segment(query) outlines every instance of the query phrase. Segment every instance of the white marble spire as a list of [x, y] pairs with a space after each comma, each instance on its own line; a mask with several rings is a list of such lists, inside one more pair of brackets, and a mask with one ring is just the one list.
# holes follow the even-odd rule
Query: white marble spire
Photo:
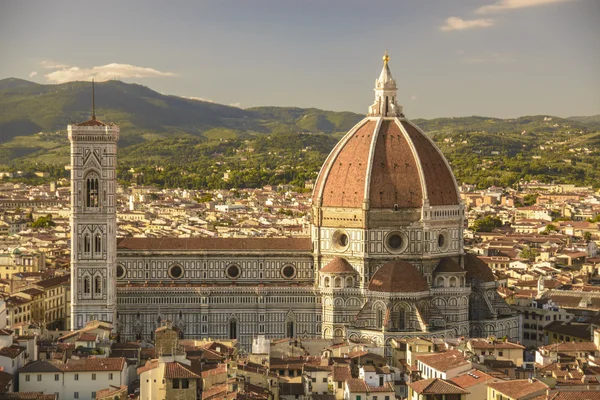
[[389, 56], [386, 51], [383, 57], [383, 61], [384, 63], [379, 77], [375, 82], [375, 102], [369, 108], [368, 116], [394, 117], [403, 117], [402, 106], [397, 104], [397, 91], [396, 82], [392, 75], [389, 66]]

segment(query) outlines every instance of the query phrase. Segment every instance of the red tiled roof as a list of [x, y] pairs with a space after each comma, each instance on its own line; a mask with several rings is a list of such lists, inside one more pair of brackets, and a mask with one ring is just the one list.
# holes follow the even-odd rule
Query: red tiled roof
[[[384, 119], [376, 132], [378, 121], [366, 119], [358, 123], [358, 129], [338, 143], [325, 162], [318, 177], [313, 194], [313, 203], [317, 204], [321, 193], [323, 207], [362, 207], [364, 200], [368, 199], [370, 208], [414, 208], [423, 206], [423, 192], [420, 167], [426, 187], [426, 192], [430, 206], [459, 204], [458, 192], [452, 174], [442, 155], [432, 142], [411, 123], [407, 121], [400, 122], [407, 135], [403, 133], [397, 122]], [[370, 186], [365, 188], [366, 179], [369, 179]]]
[[74, 126], [80, 126], [84, 127], [95, 126], [108, 126], [109, 124], [104, 123], [94, 118], [93, 118], [89, 120], [81, 123], [74, 124]]
[[454, 259], [447, 257], [443, 257], [440, 261], [434, 271], [434, 273], [449, 273], [466, 272]]
[[198, 251], [203, 250], [227, 250], [231, 251], [242, 250], [270, 250], [275, 251], [279, 250], [284, 251], [290, 250], [297, 251], [306, 251], [308, 252], [312, 250], [312, 243], [310, 238], [135, 238], [127, 237], [119, 240], [117, 246], [119, 250], [183, 250], [194, 250]]
[[[320, 174], [314, 191], [317, 196], [322, 187], [322, 205], [326, 207], [352, 207], [357, 208], [362, 206], [365, 196], [365, 184], [366, 170], [368, 166], [371, 142], [377, 122], [365, 120], [364, 124], [352, 134], [339, 153], [335, 154], [335, 149], [330, 154]], [[315, 197], [312, 202], [318, 202]]]
[[494, 379], [491, 375], [489, 375], [482, 371], [476, 370], [454, 377], [450, 379], [453, 383], [464, 389], [466, 389], [472, 386], [489, 381], [489, 380]]
[[194, 379], [202, 379], [202, 377], [192, 370], [190, 366], [177, 362], [170, 362], [165, 364], [164, 378], [169, 379], [181, 378]]
[[417, 292], [428, 291], [429, 287], [427, 281], [415, 267], [408, 262], [400, 260], [396, 260], [385, 264], [377, 270], [369, 282], [368, 289], [371, 291], [393, 293], [410, 292]]
[[469, 253], [465, 254], [464, 263], [465, 270], [467, 271], [466, 277], [469, 282], [472, 279], [478, 280], [484, 282], [492, 282], [496, 280], [489, 266], [478, 257], [476, 255]]
[[469, 364], [469, 361], [466, 360], [463, 355], [460, 351], [450, 350], [442, 353], [428, 354], [415, 357], [419, 361], [435, 370], [444, 372], [457, 367]]
[[126, 360], [121, 357], [117, 358], [101, 358], [71, 359], [67, 360], [65, 367], [63, 368], [65, 372], [74, 371], [86, 372], [99, 371], [122, 371], [126, 364]]
[[348, 261], [343, 258], [339, 257], [335, 257], [324, 267], [319, 272], [326, 273], [356, 273], [356, 271]]
[[414, 146], [420, 160], [424, 180], [426, 184], [428, 198], [430, 206], [449, 205], [455, 205], [459, 204], [459, 195], [454, 180], [452, 172], [446, 165], [444, 158], [435, 146], [425, 135], [421, 134], [413, 124], [407, 121], [403, 121], [402, 125], [407, 132]]
[[513, 399], [517, 400], [525, 396], [533, 395], [537, 393], [541, 394], [548, 389], [548, 386], [542, 382], [537, 380], [531, 381], [527, 379], [520, 380], [516, 380], [504, 381], [489, 383], [487, 385], [496, 391]]
[[463, 389], [452, 382], [445, 380], [437, 378], [430, 378], [432, 379], [422, 380], [407, 384], [418, 394], [426, 395], [431, 394], [431, 395], [454, 394], [469, 394], [469, 392]]
[[495, 340], [477, 339], [472, 339], [470, 340], [472, 348], [477, 349], [513, 349], [522, 350], [526, 348], [519, 344], [506, 341]]

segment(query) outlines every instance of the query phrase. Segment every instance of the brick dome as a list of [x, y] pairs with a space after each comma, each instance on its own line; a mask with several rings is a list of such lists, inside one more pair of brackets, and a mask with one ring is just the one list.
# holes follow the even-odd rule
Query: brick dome
[[432, 141], [413, 124], [402, 118], [367, 117], [354, 127], [335, 147], [326, 160], [319, 174], [313, 193], [313, 204], [324, 207], [345, 207], [360, 208], [366, 203], [370, 209], [418, 208], [423, 206], [426, 199], [431, 206], [458, 205], [460, 201], [457, 187], [452, 172], [443, 156]]
[[391, 293], [410, 293], [428, 291], [429, 287], [427, 281], [415, 267], [411, 263], [400, 260], [396, 260], [385, 264], [376, 271], [369, 283], [368, 288], [370, 291]]
[[339, 257], [334, 257], [327, 265], [320, 270], [321, 273], [326, 273], [343, 274], [352, 273], [352, 274], [356, 273], [355, 269], [352, 266], [346, 259]]

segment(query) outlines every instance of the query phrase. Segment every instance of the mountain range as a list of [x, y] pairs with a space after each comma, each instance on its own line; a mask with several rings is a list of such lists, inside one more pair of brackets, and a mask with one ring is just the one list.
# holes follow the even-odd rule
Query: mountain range
[[[244, 146], [256, 148], [268, 155], [277, 142], [281, 152], [283, 143], [313, 149], [316, 153], [310, 158], [315, 170], [338, 139], [365, 115], [355, 113], [327, 111], [313, 108], [275, 107], [258, 107], [243, 109], [195, 99], [162, 94], [141, 85], [112, 80], [95, 84], [96, 114], [99, 120], [116, 122], [121, 128], [120, 161], [140, 164], [149, 160], [157, 149], [156, 156], [162, 163], [179, 162], [181, 150], [185, 152], [190, 161], [196, 157], [213, 156], [214, 142], [234, 141], [234, 152], [243, 151]], [[508, 119], [492, 118], [479, 116], [412, 120], [436, 141], [448, 158], [456, 165], [475, 154], [481, 154], [470, 168], [477, 171], [485, 157], [511, 157], [527, 155], [531, 157], [556, 157], [555, 163], [566, 157], [573, 156], [571, 148], [582, 146], [589, 147], [581, 160], [591, 166], [597, 159], [596, 147], [600, 147], [600, 115], [563, 118], [545, 115], [538, 115]], [[89, 82], [74, 82], [46, 85], [14, 78], [0, 80], [0, 166], [4, 168], [16, 168], [26, 165], [50, 164], [63, 165], [68, 163], [69, 145], [66, 135], [66, 124], [89, 120], [91, 109], [91, 86]], [[550, 141], [557, 143], [552, 147], [561, 150], [551, 154], [542, 150]], [[556, 170], [555, 175], [560, 177], [560, 171]], [[587, 175], [580, 179], [587, 182]]]

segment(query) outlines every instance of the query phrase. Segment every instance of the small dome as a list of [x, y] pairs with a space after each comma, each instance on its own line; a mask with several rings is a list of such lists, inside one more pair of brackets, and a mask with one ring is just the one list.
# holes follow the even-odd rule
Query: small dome
[[434, 271], [434, 273], [452, 273], [465, 272], [465, 270], [455, 261], [451, 258], [447, 257], [443, 257], [440, 261]]
[[387, 263], [380, 267], [370, 280], [368, 287], [369, 291], [392, 293], [400, 293], [404, 292], [408, 293], [428, 291], [429, 286], [426, 280], [416, 268], [408, 262], [400, 260], [397, 260]]
[[346, 259], [339, 257], [335, 257], [324, 267], [319, 271], [322, 273], [356, 273], [355, 269], [351, 265]]
[[465, 269], [467, 273], [466, 277], [469, 282], [472, 279], [478, 280], [482, 282], [491, 282], [496, 281], [492, 271], [489, 266], [478, 257], [474, 254], [466, 253], [465, 256], [464, 263]]

